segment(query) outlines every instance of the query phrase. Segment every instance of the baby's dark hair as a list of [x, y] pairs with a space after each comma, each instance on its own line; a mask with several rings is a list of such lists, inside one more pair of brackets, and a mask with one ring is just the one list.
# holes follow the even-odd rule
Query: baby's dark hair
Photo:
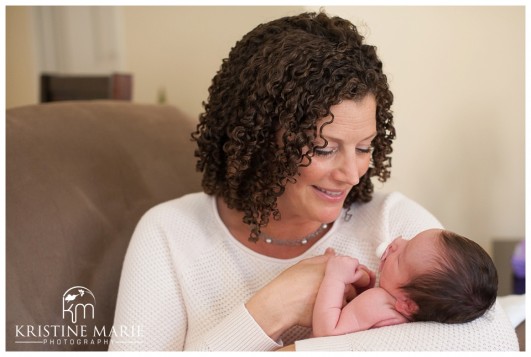
[[434, 271], [417, 276], [402, 288], [405, 292], [418, 306], [418, 310], [410, 318], [414, 321], [433, 321], [445, 323], [463, 323], [471, 321], [483, 315], [494, 303], [496, 299], [498, 286], [498, 278], [496, 269], [492, 260], [485, 250], [472, 240], [451, 232], [442, 230], [438, 243], [441, 248], [441, 255], [437, 259], [438, 267]]
[[[192, 137], [197, 143], [197, 170], [203, 172], [202, 186], [205, 193], [223, 198], [229, 208], [244, 212], [243, 222], [251, 227], [250, 241], [256, 241], [261, 230], [269, 221], [269, 216], [280, 220], [280, 213], [277, 207], [277, 198], [283, 194], [286, 184], [295, 182], [301, 166], [309, 165], [316, 148], [316, 138], [321, 137], [322, 127], [334, 121], [329, 108], [345, 100], [361, 100], [367, 95], [373, 95], [376, 101], [377, 135], [373, 141], [371, 166], [358, 185], [352, 188], [343, 205], [348, 208], [353, 202], [369, 202], [374, 188], [370, 177], [377, 177], [382, 183], [390, 176], [392, 141], [395, 135], [390, 108], [393, 98], [374, 46], [366, 45], [353, 23], [338, 17], [330, 17], [324, 13], [304, 13], [296, 16], [285, 17], [260, 25], [244, 36], [232, 49], [212, 81], [207, 102], [203, 103], [205, 110], [200, 116], [198, 126]], [[331, 119], [318, 128], [317, 122], [329, 115]]]

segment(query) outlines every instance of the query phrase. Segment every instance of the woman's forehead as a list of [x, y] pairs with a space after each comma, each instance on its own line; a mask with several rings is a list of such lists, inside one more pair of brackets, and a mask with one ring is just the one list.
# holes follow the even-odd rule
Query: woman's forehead
[[336, 105], [332, 106], [330, 110], [334, 118], [333, 122], [329, 124], [331, 116], [325, 117], [319, 121], [318, 126], [322, 126], [324, 136], [341, 139], [345, 136], [355, 134], [363, 139], [369, 139], [372, 135], [376, 133], [376, 103], [373, 95], [369, 95], [360, 100], [346, 100]]

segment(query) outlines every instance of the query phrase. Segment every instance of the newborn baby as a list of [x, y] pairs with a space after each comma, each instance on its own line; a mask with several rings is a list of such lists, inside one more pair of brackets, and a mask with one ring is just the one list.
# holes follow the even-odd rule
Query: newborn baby
[[482, 315], [492, 306], [496, 299], [498, 282], [496, 269], [490, 257], [477, 243], [449, 231], [438, 229], [430, 229], [420, 233], [410, 240], [406, 240], [400, 237], [387, 244], [381, 244], [376, 251], [381, 258], [379, 270], [379, 287], [369, 288], [347, 303], [344, 298], [346, 287], [356, 281], [359, 287], [362, 280], [369, 287], [371, 279], [367, 270], [357, 259], [345, 256], [333, 256], [328, 261], [324, 277], [316, 299], [313, 315], [313, 333], [315, 337], [350, 333], [377, 327], [392, 325], [412, 321], [433, 321], [447, 323], [463, 323], [473, 320]]

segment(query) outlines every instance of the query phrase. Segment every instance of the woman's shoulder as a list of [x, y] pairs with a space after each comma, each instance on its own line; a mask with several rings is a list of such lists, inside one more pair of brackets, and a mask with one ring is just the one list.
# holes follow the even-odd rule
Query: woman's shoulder
[[207, 213], [212, 204], [213, 197], [201, 192], [195, 192], [157, 204], [146, 211], [141, 218], [140, 223], [150, 223], [155, 222], [159, 225], [163, 225], [167, 222], [182, 222], [188, 220], [196, 221], [192, 218], [195, 217], [199, 218]]
[[208, 205], [212, 197], [208, 195], [203, 192], [194, 192], [196, 193], [191, 193], [169, 200], [159, 203], [149, 209], [146, 213], [150, 215], [155, 215], [163, 213], [169, 211], [175, 211], [186, 210], [194, 208], [199, 206], [202, 207]]
[[355, 214], [358, 222], [369, 222], [380, 227], [386, 227], [393, 238], [399, 235], [406, 237], [411, 237], [420, 231], [429, 228], [439, 228], [443, 226], [430, 211], [416, 201], [399, 192], [378, 192], [373, 195], [372, 201], [365, 203], [356, 203], [352, 208], [353, 214]]
[[160, 203], [148, 210], [141, 218], [136, 227], [134, 236], [141, 240], [161, 240], [173, 245], [180, 246], [183, 250], [187, 246], [194, 244], [198, 246], [206, 239], [210, 237], [209, 232], [218, 229], [215, 212], [215, 198], [202, 192], [185, 195], [181, 197]]
[[420, 221], [426, 220], [438, 227], [440, 224], [428, 209], [424, 207], [423, 203], [407, 196], [399, 192], [394, 191], [386, 194], [384, 194], [383, 204], [382, 204], [385, 211], [389, 212], [389, 215], [397, 220], [411, 219], [415, 220], [415, 218]]
[[393, 191], [389, 192], [375, 192], [372, 197], [370, 201], [366, 203], [361, 202], [353, 204], [353, 208], [362, 210], [379, 212], [386, 211], [398, 206], [408, 207], [411, 206], [420, 206], [419, 204], [402, 193], [397, 191]]

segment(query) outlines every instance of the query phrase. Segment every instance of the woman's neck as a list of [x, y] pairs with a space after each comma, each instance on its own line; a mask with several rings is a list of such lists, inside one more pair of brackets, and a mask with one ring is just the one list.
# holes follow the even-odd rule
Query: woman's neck
[[217, 197], [217, 205], [219, 216], [234, 238], [246, 247], [257, 253], [267, 256], [280, 259], [288, 259], [297, 257], [304, 253], [317, 242], [320, 238], [326, 234], [329, 229], [330, 225], [325, 229], [319, 229], [322, 223], [309, 221], [305, 222], [301, 221], [275, 220], [271, 218], [268, 224], [262, 231], [275, 240], [298, 240], [319, 230], [317, 235], [303, 245], [288, 246], [271, 243], [267, 243], [264, 239], [260, 239], [256, 242], [249, 241], [250, 232], [250, 227], [242, 221], [243, 217], [243, 213], [228, 207], [222, 198]]

